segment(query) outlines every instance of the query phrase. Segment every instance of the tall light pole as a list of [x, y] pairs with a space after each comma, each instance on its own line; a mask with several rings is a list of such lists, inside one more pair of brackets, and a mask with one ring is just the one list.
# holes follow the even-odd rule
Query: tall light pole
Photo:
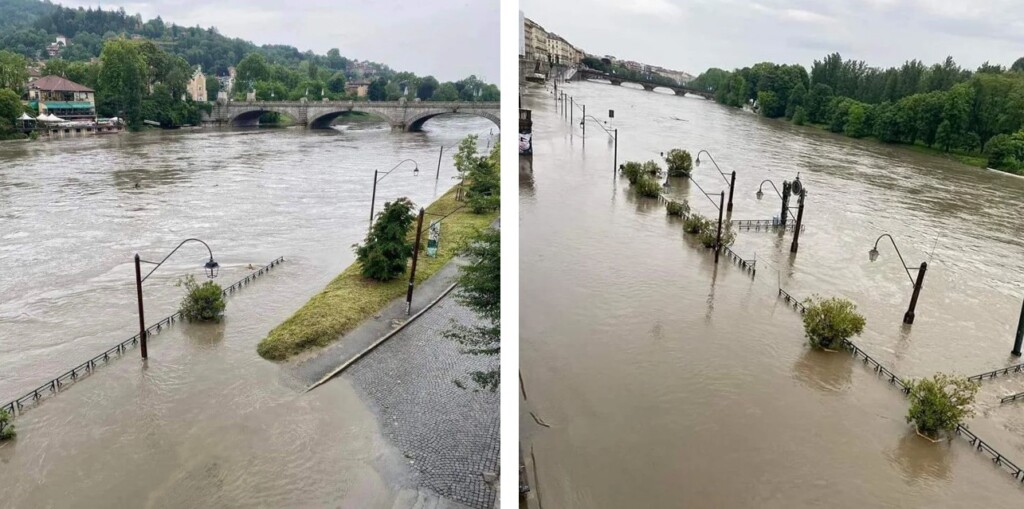
[[371, 204], [368, 231], [372, 229], [374, 208], [375, 206], [375, 198], [377, 183], [378, 183], [403, 164], [407, 162], [413, 162], [414, 164], [413, 176], [418, 176], [419, 172], [418, 167], [418, 163], [412, 159], [405, 159], [386, 172], [380, 172], [377, 170], [374, 171], [373, 187], [371, 198]]
[[[209, 278], [216, 278], [219, 269], [219, 265], [214, 259], [211, 248], [204, 241], [194, 238], [190, 238], [183, 241], [159, 262], [154, 262], [142, 260], [137, 252], [134, 257], [140, 328], [140, 345], [141, 355], [143, 359], [148, 359], [147, 342], [147, 333], [144, 316], [144, 309], [142, 283], [171, 256], [186, 243], [191, 242], [198, 242], [202, 244], [207, 248], [209, 255], [209, 259], [204, 266], [206, 273]], [[146, 263], [156, 266], [143, 277], [141, 273], [141, 263]]]
[[709, 152], [703, 148], [698, 153], [694, 163], [698, 168], [701, 163], [700, 156], [702, 153], [707, 155], [707, 156], [712, 162], [717, 170], [729, 186], [729, 198], [727, 208], [726, 210], [730, 212], [733, 210], [733, 196], [735, 183], [736, 173], [734, 170], [731, 174], [731, 178], [726, 176], [726, 175], [720, 168]]
[[[878, 242], [884, 237], [888, 238], [894, 247], [901, 262], [913, 286], [913, 291], [910, 303], [907, 311], [904, 316], [903, 323], [908, 325], [913, 324], [915, 317], [915, 309], [920, 292], [923, 285], [923, 281], [927, 268], [927, 262], [922, 262], [919, 268], [912, 268], [907, 266], [894, 240], [890, 234], [886, 233], [879, 236], [876, 240], [874, 246], [869, 252], [869, 259], [873, 262], [878, 258], [879, 254], [877, 246]], [[918, 272], [916, 280], [911, 274], [910, 270], [917, 270]]]

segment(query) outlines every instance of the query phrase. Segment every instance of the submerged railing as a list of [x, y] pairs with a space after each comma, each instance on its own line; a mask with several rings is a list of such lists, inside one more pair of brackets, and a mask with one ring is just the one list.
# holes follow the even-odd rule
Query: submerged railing
[[[45, 398], [59, 393], [63, 388], [94, 372], [96, 368], [106, 364], [115, 358], [119, 358], [126, 352], [139, 343], [140, 335], [136, 334], [92, 358], [80, 364], [22, 396], [1, 406], [0, 410], [6, 411], [13, 417], [21, 414], [28, 405], [36, 403]], [[272, 268], [284, 262], [284, 257], [279, 257], [221, 291], [224, 296], [230, 295], [266, 273]], [[183, 317], [179, 311], [146, 328], [147, 336], [160, 332], [163, 327], [171, 325]]]
[[1011, 366], [991, 371], [968, 377], [968, 381], [983, 381], [986, 379], [992, 379], [997, 377], [1000, 375], [1004, 375], [1012, 373], [1019, 373], [1024, 371], [1024, 363]]
[[[1017, 480], [1024, 483], [1024, 470], [1010, 460], [981, 439], [962, 424], [957, 424], [955, 431], [957, 435], [964, 437], [976, 450], [986, 452], [998, 467], [1007, 471]], [[882, 375], [890, 385], [897, 386], [904, 395], [909, 394], [909, 388], [903, 380], [860, 348], [848, 340], [844, 340], [843, 346], [849, 350], [855, 358], [861, 357], [866, 365], [870, 365], [875, 373]], [[780, 288], [779, 295], [784, 296], [787, 302], [793, 302], [800, 306], [797, 310], [803, 314], [806, 308], [791, 295]]]
[[[786, 231], [795, 231], [795, 223], [787, 222], [784, 226], [780, 221], [772, 219], [766, 220], [741, 220], [735, 219], [730, 221], [739, 231], [747, 230], [762, 231], [776, 231], [783, 229]], [[806, 225], [801, 225], [801, 231], [804, 231]]]

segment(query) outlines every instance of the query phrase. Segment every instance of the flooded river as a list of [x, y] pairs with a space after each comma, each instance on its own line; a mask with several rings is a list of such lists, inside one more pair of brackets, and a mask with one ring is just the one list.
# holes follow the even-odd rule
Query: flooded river
[[[573, 126], [561, 118], [550, 90], [529, 88], [522, 106], [534, 110], [534, 165], [520, 170], [521, 244], [521, 369], [528, 400], [520, 402], [524, 452], [536, 456], [537, 490], [545, 507], [970, 507], [1020, 504], [1024, 488], [963, 440], [932, 445], [916, 437], [905, 421], [906, 399], [846, 353], [818, 353], [806, 347], [799, 315], [776, 296], [779, 286], [801, 299], [816, 293], [852, 298], [867, 319], [867, 329], [855, 342], [901, 377], [919, 377], [942, 371], [970, 375], [1020, 362], [1009, 355], [1024, 293], [1024, 226], [1024, 179], [966, 166], [942, 158], [763, 118], [704, 100], [595, 83], [577, 83], [563, 88], [602, 121], [615, 109], [610, 126], [619, 129], [618, 161], [659, 159], [658, 152], [674, 148], [709, 151], [725, 172], [737, 171], [733, 219], [769, 219], [779, 214], [781, 201], [767, 183], [762, 201], [754, 196], [762, 179], [791, 180], [799, 173], [808, 193], [799, 253], [789, 253], [791, 234], [741, 231], [733, 248], [743, 259], [757, 259], [754, 279], [724, 256], [718, 266], [654, 200], [636, 198], [625, 180], [613, 176], [613, 149], [608, 136], [594, 124], [587, 125], [585, 145], [575, 111]], [[970, 428], [1019, 465], [1024, 464], [1024, 410], [1020, 403], [999, 405], [999, 396], [1024, 391], [1024, 374], [984, 382]], [[909, 266], [930, 263], [912, 328], [901, 323], [913, 288], [891, 244], [882, 239], [879, 260], [870, 263], [867, 253], [881, 233], [892, 234]], [[713, 204], [685, 179], [672, 179], [669, 196], [688, 199], [693, 210], [717, 217]], [[728, 187], [705, 155], [693, 178], [715, 197]]]
[[[409, 162], [379, 183], [376, 204], [404, 195], [424, 206], [454, 185], [453, 148], [445, 151], [436, 181], [439, 147], [455, 145], [465, 134], [482, 134], [482, 145], [497, 128], [487, 120], [462, 116], [432, 119], [421, 133], [393, 133], [379, 126], [327, 131], [287, 129], [156, 132], [50, 142], [0, 144], [0, 368], [0, 401], [11, 400], [133, 335], [138, 326], [132, 255], [158, 261], [186, 237], [207, 241], [222, 269], [217, 281], [226, 286], [280, 255], [288, 261], [227, 299], [226, 319], [218, 325], [178, 324], [150, 339], [148, 362], [142, 362], [137, 348], [15, 420], [19, 438], [0, 446], [0, 507], [391, 507], [393, 481], [403, 475], [402, 458], [382, 439], [376, 420], [345, 379], [307, 394], [279, 366], [258, 357], [255, 344], [355, 258], [351, 246], [366, 235], [373, 169], [385, 171], [407, 157], [417, 161], [421, 172], [415, 177]], [[150, 324], [174, 312], [183, 290], [173, 283], [186, 273], [201, 276], [206, 250], [188, 243], [145, 283], [146, 315]]]

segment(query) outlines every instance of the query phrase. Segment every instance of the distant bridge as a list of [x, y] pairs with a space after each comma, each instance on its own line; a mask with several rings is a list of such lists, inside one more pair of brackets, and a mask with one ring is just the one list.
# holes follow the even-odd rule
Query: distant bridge
[[405, 131], [419, 131], [426, 121], [439, 115], [450, 114], [467, 114], [489, 119], [500, 128], [500, 102], [449, 102], [415, 101], [378, 102], [368, 101], [323, 101], [317, 102], [302, 100], [298, 101], [234, 101], [214, 103], [211, 113], [202, 115], [204, 124], [240, 126], [257, 126], [260, 115], [267, 112], [274, 112], [288, 116], [299, 124], [312, 129], [328, 129], [333, 121], [346, 113], [357, 112], [381, 117], [391, 125], [393, 129]]
[[714, 93], [710, 91], [679, 85], [673, 86], [642, 80], [626, 79], [619, 76], [591, 69], [579, 69], [575, 74], [574, 79], [581, 81], [584, 80], [597, 79], [610, 81], [612, 85], [620, 85], [623, 83], [635, 83], [642, 86], [646, 91], [652, 91], [656, 88], [663, 88], [671, 90], [677, 95], [681, 96], [687, 94], [697, 95], [709, 99], [714, 99]]

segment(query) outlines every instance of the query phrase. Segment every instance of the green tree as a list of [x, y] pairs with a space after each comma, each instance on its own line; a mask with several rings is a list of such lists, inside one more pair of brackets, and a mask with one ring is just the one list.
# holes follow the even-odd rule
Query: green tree
[[345, 90], [345, 78], [343, 72], [336, 72], [327, 80], [326, 84], [327, 88], [331, 93], [336, 94], [344, 94]]
[[466, 180], [468, 184], [466, 199], [473, 212], [478, 214], [498, 209], [500, 205], [500, 143], [496, 143], [487, 157], [478, 157], [473, 159], [473, 163], [466, 174]]
[[856, 138], [860, 138], [871, 134], [871, 123], [869, 118], [870, 106], [857, 102], [852, 102], [849, 107], [846, 122], [844, 126], [844, 133], [848, 136]]
[[806, 109], [802, 106], [797, 106], [793, 115], [792, 120], [794, 124], [799, 125], [804, 125], [806, 121]]
[[760, 91], [757, 95], [757, 100], [759, 109], [759, 113], [763, 116], [770, 118], [776, 118], [784, 115], [785, 111], [785, 105], [776, 93], [772, 91]]
[[432, 76], [425, 76], [420, 82], [416, 92], [416, 95], [419, 99], [424, 101], [429, 100], [433, 97], [435, 91], [439, 86], [438, 81]]
[[0, 89], [0, 140], [19, 138], [24, 136], [16, 130], [16, 118], [20, 116], [23, 111], [23, 107], [18, 94], [12, 90], [8, 89]]
[[215, 101], [221, 89], [221, 85], [219, 81], [216, 76], [209, 75], [205, 79], [205, 86], [207, 94], [207, 99], [211, 101]]
[[1010, 68], [1010, 71], [1017, 72], [1024, 72], [1024, 56], [1014, 61]]
[[457, 89], [453, 83], [450, 82], [446, 82], [442, 84], [435, 90], [431, 100], [436, 101], [442, 101], [451, 102], [459, 100], [459, 94]]
[[802, 82], [796, 85], [790, 93], [785, 113], [786, 119], [791, 119], [795, 116], [797, 108], [802, 106], [807, 94], [806, 88]]
[[271, 72], [266, 59], [261, 53], [249, 53], [240, 61], [236, 67], [236, 80], [246, 88], [254, 86], [255, 82], [269, 80]]
[[23, 56], [6, 50], [0, 50], [0, 88], [9, 89], [15, 91], [19, 96], [24, 93], [25, 84], [28, 82], [27, 61]]
[[843, 346], [843, 342], [862, 332], [866, 322], [863, 316], [857, 313], [855, 305], [849, 300], [835, 297], [827, 299], [815, 296], [805, 300], [806, 311], [803, 316], [805, 334], [812, 345], [822, 348], [837, 349]]
[[[482, 321], [483, 325], [473, 326], [455, 324], [444, 334], [449, 338], [456, 340], [465, 347], [463, 353], [494, 356], [500, 355], [500, 343], [501, 277], [500, 231], [488, 228], [478, 233], [468, 244], [462, 254], [470, 262], [459, 267], [457, 298], [459, 302], [473, 310]], [[477, 384], [492, 391], [498, 388], [500, 381], [500, 371], [496, 369], [484, 371], [475, 371], [470, 375]]]
[[378, 78], [371, 82], [368, 88], [367, 98], [371, 101], [384, 101], [386, 98], [386, 89], [387, 81], [383, 78]]
[[807, 119], [813, 123], [825, 123], [828, 113], [828, 107], [834, 97], [832, 87], [822, 83], [816, 83], [807, 96], [805, 102], [805, 108], [807, 112]]
[[966, 377], [937, 373], [933, 377], [912, 381], [904, 381], [908, 389], [910, 405], [906, 419], [908, 423], [913, 423], [919, 433], [931, 438], [937, 438], [942, 431], [952, 432], [956, 430], [958, 424], [974, 415], [972, 405], [980, 387], [978, 383], [969, 381]]
[[388, 281], [396, 278], [405, 272], [407, 263], [412, 254], [413, 247], [409, 237], [409, 229], [416, 216], [412, 213], [413, 203], [404, 197], [385, 204], [382, 211], [378, 213], [375, 221], [363, 244], [354, 246], [363, 276], [379, 281]]
[[100, 58], [101, 67], [98, 78], [99, 84], [99, 108], [108, 115], [124, 117], [130, 126], [136, 127], [141, 124], [142, 99], [148, 83], [147, 76], [147, 64], [137, 45], [125, 39], [112, 39], [105, 42]]

